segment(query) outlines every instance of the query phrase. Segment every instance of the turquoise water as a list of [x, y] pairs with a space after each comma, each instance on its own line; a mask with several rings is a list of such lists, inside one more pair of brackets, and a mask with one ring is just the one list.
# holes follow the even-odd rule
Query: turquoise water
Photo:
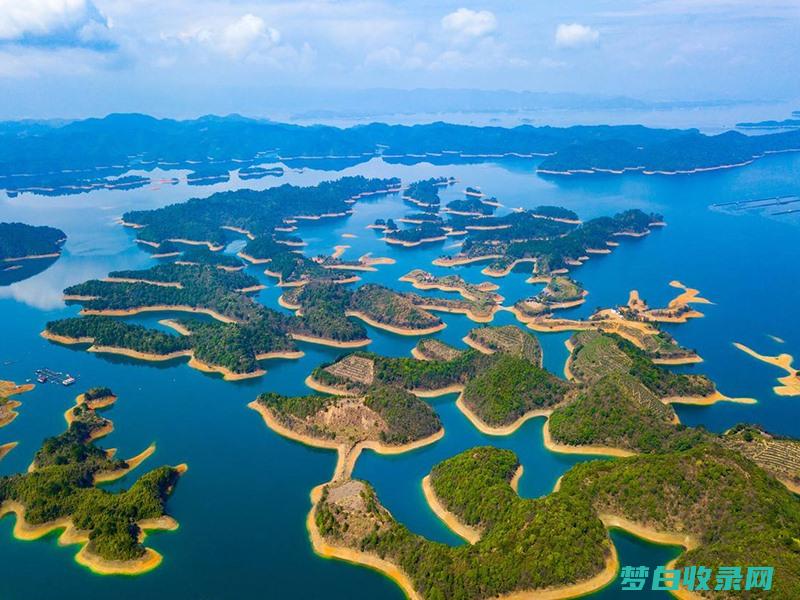
[[[263, 391], [304, 394], [303, 378], [318, 364], [336, 358], [338, 350], [303, 344], [306, 356], [300, 361], [269, 361], [263, 378], [233, 383], [188, 368], [182, 359], [158, 365], [92, 354], [48, 343], [38, 336], [48, 320], [75, 314], [78, 307], [65, 307], [60, 299], [63, 287], [118, 269], [145, 267], [154, 262], [132, 242], [132, 232], [113, 223], [127, 209], [154, 207], [245, 185], [234, 177], [230, 183], [200, 189], [182, 185], [51, 198], [23, 194], [13, 199], [0, 198], [0, 220], [54, 225], [69, 234], [63, 258], [35, 277], [0, 289], [0, 378], [24, 381], [44, 365], [80, 376], [78, 385], [68, 389], [46, 384], [21, 397], [20, 417], [0, 432], [0, 442], [21, 442], [0, 464], [0, 475], [24, 471], [43, 438], [64, 430], [63, 414], [79, 391], [94, 385], [111, 385], [120, 398], [108, 414], [117, 429], [100, 443], [130, 457], [155, 441], [159, 449], [140, 469], [185, 462], [190, 466], [167, 506], [181, 525], [177, 532], [153, 534], [146, 542], [165, 556], [160, 568], [137, 578], [95, 576], [72, 561], [77, 547], [59, 547], [53, 537], [29, 543], [12, 539], [13, 518], [0, 519], [0, 598], [83, 598], [107, 594], [119, 598], [168, 597], [192, 600], [260, 596], [280, 598], [403, 598], [399, 588], [380, 574], [341, 562], [320, 559], [313, 554], [304, 529], [310, 488], [331, 478], [335, 455], [277, 437], [246, 404]], [[697, 349], [706, 362], [683, 370], [708, 373], [726, 395], [756, 397], [759, 404], [677, 408], [682, 421], [720, 431], [740, 421], [758, 422], [777, 433], [800, 436], [797, 398], [780, 398], [771, 391], [782, 371], [748, 357], [731, 345], [738, 340], [765, 354], [789, 353], [800, 357], [800, 287], [796, 286], [800, 223], [756, 214], [733, 216], [708, 209], [710, 203], [798, 192], [800, 156], [775, 156], [747, 168], [685, 177], [600, 177], [545, 180], [534, 175], [535, 161], [520, 160], [470, 165], [387, 165], [378, 159], [340, 172], [305, 169], [302, 173], [288, 170], [285, 178], [246, 182], [247, 187], [261, 188], [285, 182], [308, 184], [345, 174], [399, 176], [406, 180], [451, 174], [461, 180], [444, 198], [455, 197], [467, 185], [477, 185], [509, 207], [554, 204], [573, 208], [583, 219], [633, 207], [665, 213], [669, 226], [642, 240], [625, 240], [612, 255], [594, 258], [573, 273], [591, 292], [585, 305], [564, 314], [586, 317], [596, 307], [623, 304], [632, 287], [656, 307], [676, 295], [667, 283], [676, 278], [716, 303], [701, 308], [707, 317], [669, 328], [683, 344]], [[358, 461], [354, 475], [372, 481], [385, 505], [414, 531], [445, 544], [463, 542], [439, 522], [424, 502], [419, 482], [434, 464], [464, 449], [485, 443], [515, 450], [525, 469], [519, 492], [527, 498], [546, 494], [569, 466], [592, 457], [553, 454], [542, 447], [540, 419], [530, 421], [509, 437], [488, 437], [476, 431], [447, 396], [430, 401], [444, 422], [446, 437], [433, 445], [405, 455], [387, 457], [365, 452]], [[431, 247], [404, 249], [384, 245], [378, 233], [364, 228], [376, 218], [398, 217], [410, 210], [396, 196], [359, 203], [350, 219], [302, 225], [307, 254], [329, 253], [337, 243], [350, 245], [343, 258], [356, 258], [366, 252], [398, 259], [362, 279], [411, 291], [396, 279], [413, 268], [452, 273], [429, 265], [439, 254], [454, 252], [454, 238]], [[622, 564], [659, 566], [676, 555], [678, 549], [652, 545], [620, 532], [612, 532]], [[417, 340], [369, 328], [373, 351], [406, 357]], [[569, 334], [540, 334], [546, 367], [560, 375], [567, 355], [564, 343]], [[524, 283], [528, 275], [523, 268], [496, 282], [508, 305], [541, 287]], [[457, 345], [473, 324], [463, 316], [445, 314], [441, 339]], [[269, 286], [257, 298], [275, 309], [280, 290], [254, 267], [249, 270]], [[470, 282], [484, 281], [478, 264], [456, 270]], [[150, 315], [130, 320], [153, 325], [164, 315]], [[515, 323], [511, 313], [500, 312], [494, 324]], [[596, 596], [613, 599], [619, 590], [616, 583]], [[127, 487], [135, 473], [112, 487]]]

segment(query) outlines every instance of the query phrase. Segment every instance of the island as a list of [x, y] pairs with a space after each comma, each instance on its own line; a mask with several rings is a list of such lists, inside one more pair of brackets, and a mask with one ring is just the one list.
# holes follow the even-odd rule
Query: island
[[314, 395], [299, 397], [287, 397], [272, 393], [264, 393], [248, 406], [260, 413], [269, 427], [285, 437], [313, 446], [337, 449], [339, 456], [335, 478], [349, 477], [356, 460], [363, 448], [386, 454], [402, 453], [435, 442], [445, 434], [438, 416], [429, 405], [412, 394], [398, 387], [378, 384], [367, 388], [363, 394], [351, 396], [332, 396]]
[[613, 333], [605, 333], [598, 331], [581, 331], [572, 336], [568, 342], [571, 353], [566, 369], [571, 379], [585, 384], [594, 382], [610, 373], [627, 373], [635, 378], [660, 400], [667, 403], [708, 404], [724, 400], [750, 403], [754, 400], [729, 398], [718, 392], [713, 382], [705, 376], [675, 373], [657, 364], [653, 354], [644, 350], [623, 337]]
[[0, 263], [8, 263], [28, 260], [51, 259], [60, 256], [62, 246], [66, 240], [66, 234], [59, 229], [46, 226], [34, 226], [18, 223], [0, 223]]
[[220, 249], [226, 241], [225, 231], [246, 231], [255, 239], [274, 236], [276, 227], [284, 225], [284, 220], [315, 220], [323, 218], [346, 216], [353, 211], [347, 201], [374, 194], [390, 193], [400, 185], [398, 179], [372, 179], [356, 176], [323, 182], [315, 186], [301, 187], [288, 184], [263, 190], [244, 189], [216, 193], [207, 198], [199, 198], [153, 210], [126, 212], [122, 218], [124, 223], [134, 228], [138, 240], [157, 247], [166, 242], [206, 246], [210, 249]]
[[[455, 266], [477, 261], [492, 261], [482, 272], [487, 275], [497, 277], [506, 276], [516, 265], [527, 262], [534, 264], [533, 274], [542, 277], [561, 274], [589, 259], [591, 254], [605, 254], [615, 244], [614, 239], [620, 236], [643, 236], [648, 234], [654, 226], [663, 224], [663, 216], [656, 214], [647, 214], [634, 208], [611, 217], [600, 217], [581, 223], [572, 217], [574, 213], [557, 211], [545, 206], [526, 211], [517, 211], [493, 220], [496, 227], [477, 229], [471, 227], [458, 255], [443, 256], [433, 262], [440, 266]], [[549, 214], [566, 216], [553, 217]]]
[[0, 223], [0, 286], [10, 285], [34, 276], [50, 267], [61, 255], [62, 247], [66, 240], [66, 234], [59, 229], [46, 226], [34, 226], [16, 223]]
[[[18, 385], [11, 381], [6, 381], [0, 380], [0, 428], [7, 426], [19, 415], [15, 410], [21, 406], [22, 403], [12, 397], [29, 392], [34, 388], [33, 384]], [[12, 450], [16, 447], [17, 442], [8, 442], [6, 443], [0, 443], [0, 461]]]
[[110, 431], [110, 421], [99, 415], [92, 403], [99, 400], [97, 393], [105, 394], [105, 406], [110, 405], [108, 390], [100, 389], [78, 398], [78, 404], [66, 414], [70, 426], [64, 433], [45, 440], [38, 451], [28, 472], [0, 478], [0, 516], [13, 513], [17, 518], [13, 536], [27, 540], [40, 538], [59, 530], [59, 544], [80, 544], [76, 561], [97, 573], [135, 575], [154, 569], [162, 562], [162, 555], [142, 544], [147, 530], [177, 530], [177, 522], [165, 512], [166, 502], [180, 475], [186, 471], [186, 465], [160, 467], [142, 476], [128, 490], [113, 492], [97, 487], [97, 483], [110, 481], [126, 475], [152, 453], [153, 448], [128, 461], [114, 458], [112, 453], [98, 447], [94, 442]]
[[584, 303], [588, 292], [576, 281], [566, 276], [560, 275], [555, 275], [548, 278], [531, 277], [528, 281], [533, 282], [547, 281], [545, 287], [538, 293], [528, 298], [517, 301], [510, 310], [523, 323], [541, 315], [550, 313], [554, 311], [576, 307]]

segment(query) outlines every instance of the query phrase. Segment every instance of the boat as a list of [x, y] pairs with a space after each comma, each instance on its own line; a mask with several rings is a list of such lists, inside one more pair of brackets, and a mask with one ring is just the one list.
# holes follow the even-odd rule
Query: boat
[[67, 373], [64, 379], [63, 379], [61, 383], [65, 386], [69, 386], [75, 383], [76, 379]]

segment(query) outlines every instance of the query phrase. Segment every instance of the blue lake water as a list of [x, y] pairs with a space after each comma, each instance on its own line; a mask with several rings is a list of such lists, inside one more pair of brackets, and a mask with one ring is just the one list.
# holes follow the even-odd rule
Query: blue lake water
[[[69, 235], [63, 257], [39, 275], [0, 289], [0, 378], [25, 381], [42, 365], [79, 376], [79, 383], [71, 388], [43, 384], [21, 398], [20, 417], [0, 431], [0, 443], [17, 440], [19, 444], [0, 464], [0, 476], [25, 470], [43, 439], [65, 429], [63, 414], [79, 391], [94, 385], [111, 385], [120, 399], [107, 413], [116, 428], [100, 445], [119, 448], [119, 456], [133, 456], [154, 441], [159, 449], [140, 469], [184, 462], [190, 466], [167, 506], [180, 525], [178, 531], [151, 535], [146, 542], [165, 556], [160, 568], [136, 578], [95, 576], [74, 562], [75, 547], [59, 547], [53, 537], [26, 543], [12, 538], [13, 518], [0, 519], [0, 598], [168, 597], [184, 599], [250, 598], [403, 598], [398, 586], [374, 571], [314, 556], [305, 531], [310, 489], [331, 477], [336, 455], [287, 441], [266, 428], [258, 415], [244, 406], [263, 391], [305, 394], [304, 378], [317, 364], [334, 359], [340, 351], [303, 343], [303, 360], [266, 362], [267, 376], [233, 383], [188, 368], [182, 359], [158, 365], [97, 355], [52, 344], [38, 336], [48, 320], [76, 314], [79, 307], [64, 307], [60, 291], [66, 286], [119, 269], [148, 267], [154, 261], [133, 242], [132, 232], [113, 223], [126, 209], [150, 208], [239, 187], [261, 188], [286, 182], [307, 185], [342, 175], [398, 176], [407, 181], [441, 175], [456, 176], [460, 183], [446, 192], [445, 200], [458, 196], [466, 185], [477, 185], [509, 208], [553, 204], [572, 208], [584, 219], [634, 207], [663, 213], [669, 225], [644, 239], [624, 240], [612, 255], [594, 258], [572, 274], [591, 292], [585, 305], [563, 314], [585, 317], [597, 307], [621, 305], [634, 288], [653, 306], [661, 306], [676, 294], [668, 285], [673, 278], [698, 289], [715, 304], [700, 307], [706, 317], [668, 328], [682, 344], [696, 349], [706, 362], [683, 370], [709, 374], [726, 395], [758, 398], [757, 405], [720, 404], [710, 407], [678, 407], [682, 422], [721, 431], [740, 421], [757, 422], [777, 433], [800, 436], [799, 398], [777, 396], [771, 391], [782, 371], [748, 357], [731, 345], [737, 340], [764, 354], [800, 354], [800, 286], [796, 285], [800, 256], [800, 222], [795, 218], [748, 214], [734, 216], [708, 208], [714, 202], [796, 193], [800, 184], [800, 156], [785, 155], [762, 160], [747, 168], [678, 177], [598, 176], [545, 180], [535, 175], [535, 161], [522, 160], [466, 165], [391, 165], [377, 159], [340, 172], [318, 169], [288, 170], [285, 177], [196, 188], [180, 185], [59, 197], [21, 196], [11, 199], [0, 196], [0, 220], [57, 226]], [[525, 498], [547, 494], [571, 464], [594, 457], [553, 454], [542, 447], [541, 419], [531, 420], [509, 437], [489, 437], [477, 432], [455, 406], [453, 395], [430, 400], [444, 422], [446, 437], [433, 445], [399, 457], [363, 453], [354, 474], [373, 483], [383, 503], [415, 532], [447, 544], [463, 543], [426, 507], [420, 481], [436, 463], [476, 444], [514, 449], [525, 468], [519, 491]], [[404, 249], [385, 245], [377, 232], [364, 228], [376, 218], [399, 217], [413, 210], [395, 196], [357, 203], [352, 218], [303, 224], [298, 232], [308, 243], [306, 254], [330, 253], [336, 244], [350, 245], [343, 258], [356, 258], [367, 252], [397, 259], [362, 279], [410, 291], [411, 285], [396, 280], [413, 268], [460, 274], [472, 282], [484, 281], [479, 264], [453, 270], [433, 267], [430, 262], [441, 254], [455, 252], [454, 237], [430, 247]], [[612, 532], [622, 564], [658, 566], [676, 556], [678, 549], [649, 544], [620, 532]], [[372, 351], [406, 357], [418, 340], [369, 328]], [[542, 287], [525, 283], [530, 265], [495, 281], [508, 305]], [[562, 374], [568, 334], [540, 335], [546, 368]], [[437, 335], [455, 346], [474, 324], [461, 315], [443, 315], [448, 327]], [[280, 289], [256, 267], [248, 268], [268, 286], [257, 298], [276, 310]], [[149, 314], [131, 320], [153, 326], [162, 315]], [[596, 597], [614, 598], [619, 590], [616, 582]], [[494, 324], [515, 323], [511, 313], [500, 312]], [[131, 485], [136, 472], [112, 487]]]

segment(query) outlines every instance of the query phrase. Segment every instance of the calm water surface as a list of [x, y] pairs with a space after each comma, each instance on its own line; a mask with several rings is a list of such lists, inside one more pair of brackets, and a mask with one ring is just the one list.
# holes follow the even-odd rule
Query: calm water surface
[[[800, 156], [763, 159], [749, 168], [684, 177], [594, 177], [545, 180], [534, 175], [535, 162], [522, 160], [470, 165], [392, 165], [376, 160], [338, 172], [320, 169], [288, 170], [284, 178], [197, 187], [178, 186], [49, 198], [23, 194], [11, 200], [0, 195], [0, 220], [59, 226], [70, 236], [62, 258], [38, 276], [0, 289], [0, 378], [26, 381], [36, 368], [46, 366], [78, 375], [80, 383], [69, 389], [43, 384], [23, 397], [19, 418], [0, 432], [0, 443], [19, 440], [19, 446], [0, 463], [0, 475], [24, 471], [43, 438], [63, 431], [63, 414], [79, 391], [94, 385], [111, 385], [120, 399], [107, 413], [117, 428], [101, 445], [118, 448], [120, 456], [132, 456], [154, 441], [159, 449], [139, 471], [163, 464], [189, 463], [189, 470], [167, 505], [180, 524], [179, 531], [153, 534], [146, 542], [165, 556], [162, 566], [138, 578], [96, 576], [73, 562], [76, 547], [59, 547], [53, 537], [25, 543], [12, 538], [13, 518], [0, 519], [0, 599], [112, 597], [130, 599], [148, 596], [182, 599], [252, 598], [403, 598], [399, 588], [378, 573], [341, 562], [320, 559], [313, 554], [304, 527], [311, 487], [330, 479], [336, 455], [285, 440], [267, 429], [258, 415], [244, 406], [264, 390], [293, 394], [308, 393], [302, 381], [317, 364], [334, 359], [339, 351], [304, 344], [302, 361], [268, 361], [266, 377], [233, 384], [188, 368], [182, 360], [156, 365], [88, 353], [48, 343], [38, 336], [48, 320], [74, 315], [79, 307], [65, 307], [60, 297], [63, 287], [119, 269], [148, 267], [154, 261], [133, 243], [132, 232], [113, 223], [126, 209], [158, 207], [222, 189], [261, 188], [286, 182], [306, 185], [348, 174], [402, 177], [405, 181], [442, 175], [455, 175], [461, 182], [446, 192], [444, 201], [456, 197], [465, 185], [477, 185], [510, 208], [553, 204], [570, 207], [584, 219], [635, 207], [664, 213], [669, 226], [642, 240], [625, 240], [612, 255], [593, 259], [573, 273], [591, 292], [585, 305], [564, 313], [582, 318], [598, 307], [623, 304], [632, 288], [656, 307], [676, 295], [668, 285], [673, 278], [698, 289], [715, 304], [701, 308], [707, 317], [669, 328], [683, 345], [696, 348], [706, 362], [683, 370], [709, 374], [725, 394], [758, 398], [758, 404], [677, 408], [683, 422], [721, 431], [740, 421], [757, 422], [777, 433], [800, 436], [797, 398], [780, 398], [771, 391], [781, 371], [746, 356], [731, 345], [738, 340], [765, 354], [800, 354], [800, 288], [796, 283], [800, 252], [800, 222], [757, 214], [734, 216], [707, 208], [713, 202], [796, 193], [800, 187]], [[571, 464], [594, 457], [553, 454], [542, 447], [542, 419], [531, 420], [509, 437], [489, 437], [477, 432], [455, 406], [454, 395], [430, 400], [444, 422], [446, 436], [434, 445], [405, 455], [388, 457], [364, 452], [354, 474], [372, 482], [384, 504], [415, 532], [447, 544], [462, 544], [426, 507], [420, 481], [436, 463], [476, 444], [514, 449], [525, 468], [519, 491], [525, 498], [547, 494]], [[396, 258], [398, 263], [364, 275], [362, 280], [412, 290], [396, 280], [414, 267], [441, 273], [456, 272], [429, 265], [438, 255], [457, 251], [454, 238], [429, 248], [405, 249], [386, 246], [367, 225], [376, 218], [397, 217], [411, 211], [396, 196], [359, 203], [350, 219], [304, 224], [298, 233], [308, 242], [307, 254], [330, 253], [336, 244], [349, 244], [345, 259], [368, 253]], [[675, 556], [679, 549], [648, 544], [621, 532], [612, 532], [622, 564], [659, 566]], [[406, 357], [417, 340], [370, 329], [371, 351]], [[560, 375], [564, 369], [566, 334], [540, 335], [546, 368]], [[508, 304], [535, 293], [541, 286], [524, 283], [528, 274], [523, 269], [497, 281]], [[438, 337], [456, 346], [473, 324], [461, 315], [444, 315], [447, 326]], [[276, 309], [280, 289], [253, 267], [249, 270], [268, 285], [258, 300]], [[470, 282], [484, 281], [478, 265], [456, 270]], [[150, 315], [130, 320], [153, 326], [162, 315]], [[616, 582], [596, 597], [615, 598], [619, 590]], [[515, 323], [510, 313], [500, 312], [494, 324]], [[112, 486], [123, 489], [133, 483], [136, 473]], [[231, 253], [242, 245], [232, 236]]]

